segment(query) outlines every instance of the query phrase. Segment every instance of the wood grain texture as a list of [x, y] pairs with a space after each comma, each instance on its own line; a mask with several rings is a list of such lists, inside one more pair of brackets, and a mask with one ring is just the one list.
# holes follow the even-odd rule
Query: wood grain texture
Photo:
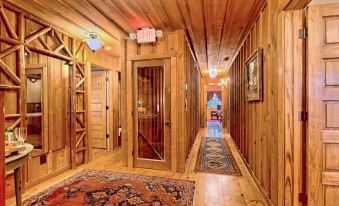
[[187, 30], [195, 52], [201, 70], [205, 71], [209, 68], [217, 68], [224, 73], [229, 62], [225, 57], [231, 57], [253, 21], [265, 1], [263, 0], [240, 0], [236, 1], [226, 0], [173, 0], [169, 1], [163, 0], [151, 0], [147, 1], [137, 0], [123, 0], [125, 1], [113, 0], [109, 1], [105, 0], [66, 0], [62, 1], [54, 0], [36, 0], [32, 1], [14, 0], [7, 0], [15, 5], [46, 20], [52, 24], [82, 39], [87, 38], [86, 34], [89, 32], [95, 32], [99, 34], [106, 44], [113, 46], [112, 54], [119, 56], [119, 51], [120, 39], [124, 38], [128, 33], [134, 32], [138, 29], [145, 27], [151, 27], [166, 31]]
[[[4, 105], [4, 91], [1, 91], [0, 89], [0, 150], [2, 151], [6, 150], [5, 149], [5, 139], [4, 134], [5, 130], [4, 126], [5, 124]], [[4, 161], [5, 163], [5, 156], [3, 151], [2, 153], [0, 155], [0, 195], [1, 197], [5, 197], [5, 166]], [[1, 198], [0, 201], [0, 206], [5, 206], [5, 198]]]
[[[137, 114], [137, 111], [133, 111], [133, 90], [129, 85], [133, 85], [132, 80], [132, 70], [134, 62], [150, 60], [170, 59], [171, 67], [170, 73], [171, 79], [171, 84], [170, 88], [171, 94], [171, 158], [172, 160], [171, 165], [172, 171], [184, 171], [187, 159], [199, 127], [199, 100], [198, 100], [200, 88], [200, 71], [196, 69], [196, 65], [194, 61], [193, 55], [188, 45], [187, 39], [183, 31], [177, 31], [175, 32], [166, 32], [164, 38], [160, 39], [156, 44], [138, 44], [134, 41], [129, 40], [125, 42], [126, 46], [126, 69], [122, 68], [122, 75], [126, 75], [122, 80], [122, 93], [126, 92], [125, 99], [122, 100], [122, 105], [127, 105], [122, 107], [122, 115], [127, 114]], [[126, 153], [126, 165], [133, 168], [133, 131], [134, 126], [132, 116], [128, 115], [122, 121], [123, 138], [127, 138], [123, 142], [123, 147]], [[185, 99], [187, 103], [187, 109], [185, 109]], [[187, 83], [187, 91], [185, 88]]]
[[284, 142], [283, 146], [282, 155], [284, 155], [284, 173], [284, 198], [283, 200], [285, 205], [299, 205], [299, 193], [305, 193], [305, 182], [303, 178], [306, 171], [305, 162], [303, 161], [306, 156], [303, 146], [305, 146], [305, 139], [306, 131], [304, 122], [299, 121], [298, 117], [298, 113], [306, 110], [305, 104], [306, 100], [306, 95], [305, 56], [305, 40], [299, 39], [299, 30], [304, 27], [305, 21], [303, 10], [299, 10], [297, 11], [289, 11], [281, 13], [279, 19], [280, 19], [281, 33], [279, 51], [279, 73], [282, 74], [279, 83], [279, 90], [283, 91], [283, 95], [279, 95], [279, 108], [284, 114], [279, 117], [279, 139]]
[[[337, 117], [338, 105], [338, 83], [337, 66], [334, 62], [339, 58], [338, 48], [338, 27], [339, 23], [335, 16], [339, 14], [339, 9], [338, 5], [323, 5], [317, 6], [315, 5], [308, 8], [307, 22], [309, 27], [309, 37], [307, 41], [308, 46], [307, 79], [308, 77], [307, 92], [307, 109], [309, 112], [309, 123], [307, 129], [308, 134], [307, 141], [307, 162], [308, 166], [307, 174], [308, 178], [307, 182], [308, 188], [308, 205], [312, 206], [333, 205], [337, 204], [339, 191], [338, 186], [338, 173], [339, 165], [337, 158], [339, 150], [337, 138], [338, 126], [339, 121]], [[327, 77], [331, 74], [331, 80]]]

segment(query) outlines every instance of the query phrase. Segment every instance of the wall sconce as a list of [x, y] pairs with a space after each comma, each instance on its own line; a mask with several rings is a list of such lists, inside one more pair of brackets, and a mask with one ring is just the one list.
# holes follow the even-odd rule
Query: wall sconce
[[94, 52], [100, 48], [103, 44], [103, 42], [97, 38], [99, 37], [98, 35], [94, 33], [90, 33], [89, 36], [91, 38], [86, 39], [85, 41], [90, 49]]
[[213, 68], [214, 69], [209, 69], [208, 71], [209, 77], [213, 79], [216, 78], [218, 72], [217, 69]]

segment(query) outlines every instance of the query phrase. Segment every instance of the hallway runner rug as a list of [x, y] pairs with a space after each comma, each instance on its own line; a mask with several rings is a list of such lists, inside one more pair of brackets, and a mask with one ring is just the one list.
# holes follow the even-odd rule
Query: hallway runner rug
[[63, 181], [30, 198], [24, 202], [24, 206], [58, 206], [56, 205], [67, 206], [88, 205], [95, 206], [118, 205], [128, 206], [133, 205], [147, 205], [156, 206], [160, 205], [179, 206], [192, 206], [195, 187], [194, 181], [180, 180], [149, 176], [127, 174], [96, 170], [83, 170]]
[[219, 174], [241, 176], [241, 173], [239, 168], [237, 165], [228, 145], [225, 138], [206, 137], [202, 139], [197, 159], [195, 170], [197, 172], [201, 172]]

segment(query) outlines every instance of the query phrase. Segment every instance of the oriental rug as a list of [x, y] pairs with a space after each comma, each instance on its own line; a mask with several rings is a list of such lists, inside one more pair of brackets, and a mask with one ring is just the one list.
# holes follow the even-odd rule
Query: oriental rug
[[210, 137], [206, 137], [202, 139], [197, 159], [195, 170], [197, 172], [201, 172], [219, 174], [241, 176], [241, 173], [239, 168], [237, 165], [228, 145], [225, 138]]
[[30, 198], [24, 202], [23, 206], [68, 206], [85, 205], [98, 206], [119, 205], [123, 206], [140, 205], [158, 206], [162, 205], [175, 206], [192, 206], [195, 187], [195, 183], [191, 181], [165, 178], [148, 176], [117, 173], [108, 171], [90, 170], [83, 170], [78, 173], [61, 182]]

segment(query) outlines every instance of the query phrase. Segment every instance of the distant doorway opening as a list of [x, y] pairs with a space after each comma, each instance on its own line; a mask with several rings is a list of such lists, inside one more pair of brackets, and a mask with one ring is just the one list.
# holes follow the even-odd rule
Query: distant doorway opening
[[213, 86], [208, 86], [207, 89], [207, 120], [208, 136], [213, 137], [223, 136], [221, 132], [222, 124], [222, 87], [217, 85]]

